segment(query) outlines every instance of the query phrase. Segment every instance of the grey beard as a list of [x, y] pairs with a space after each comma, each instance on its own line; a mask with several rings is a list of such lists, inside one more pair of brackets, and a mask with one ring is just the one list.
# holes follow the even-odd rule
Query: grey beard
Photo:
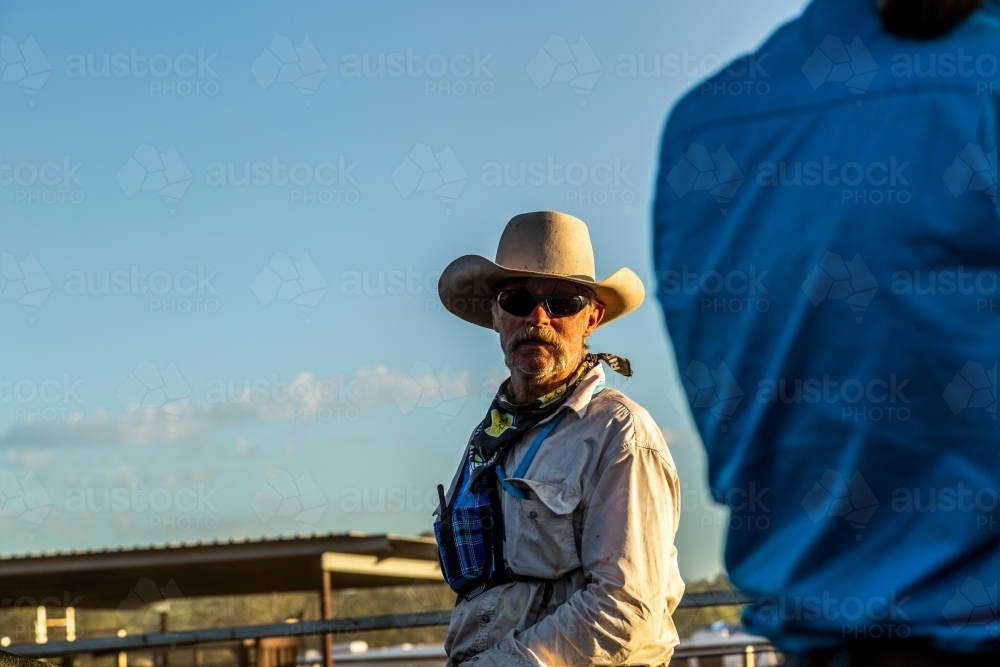
[[569, 349], [561, 338], [549, 330], [533, 326], [529, 326], [516, 332], [507, 342], [504, 348], [505, 364], [510, 370], [514, 370], [516, 363], [514, 350], [520, 343], [533, 340], [551, 344], [555, 347], [554, 360], [544, 368], [516, 368], [527, 375], [541, 379], [560, 375], [569, 370], [574, 363]]

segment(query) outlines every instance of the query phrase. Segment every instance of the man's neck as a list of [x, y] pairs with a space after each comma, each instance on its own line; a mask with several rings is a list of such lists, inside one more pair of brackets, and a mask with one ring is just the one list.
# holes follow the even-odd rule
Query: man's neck
[[582, 361], [582, 357], [578, 362], [570, 366], [569, 370], [557, 375], [527, 375], [515, 370], [511, 371], [510, 387], [511, 396], [517, 405], [523, 405], [542, 397], [566, 383], [578, 370]]

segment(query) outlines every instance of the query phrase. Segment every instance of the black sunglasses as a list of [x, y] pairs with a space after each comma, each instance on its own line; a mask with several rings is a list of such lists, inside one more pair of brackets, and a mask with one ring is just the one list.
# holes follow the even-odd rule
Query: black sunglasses
[[516, 316], [523, 317], [532, 313], [538, 304], [542, 304], [551, 317], [564, 317], [574, 315], [582, 311], [590, 301], [589, 297], [583, 294], [566, 292], [553, 292], [547, 296], [535, 294], [525, 288], [500, 290], [496, 297], [498, 305], [505, 311]]

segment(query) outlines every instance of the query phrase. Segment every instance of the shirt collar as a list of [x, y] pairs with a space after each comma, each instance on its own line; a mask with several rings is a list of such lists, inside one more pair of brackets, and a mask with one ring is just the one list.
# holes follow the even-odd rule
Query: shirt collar
[[566, 400], [564, 405], [575, 412], [580, 419], [583, 418], [598, 386], [604, 384], [605, 380], [605, 374], [602, 363], [598, 362], [596, 366], [587, 373], [580, 381]]

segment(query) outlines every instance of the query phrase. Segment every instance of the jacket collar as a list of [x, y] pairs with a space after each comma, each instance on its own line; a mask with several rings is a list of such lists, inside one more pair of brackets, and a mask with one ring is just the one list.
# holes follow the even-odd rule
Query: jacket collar
[[575, 412], [580, 419], [584, 418], [588, 407], [598, 386], [604, 384], [605, 380], [605, 374], [602, 363], [598, 363], [595, 367], [588, 372], [580, 381], [567, 399], [564, 405], [567, 408]]

